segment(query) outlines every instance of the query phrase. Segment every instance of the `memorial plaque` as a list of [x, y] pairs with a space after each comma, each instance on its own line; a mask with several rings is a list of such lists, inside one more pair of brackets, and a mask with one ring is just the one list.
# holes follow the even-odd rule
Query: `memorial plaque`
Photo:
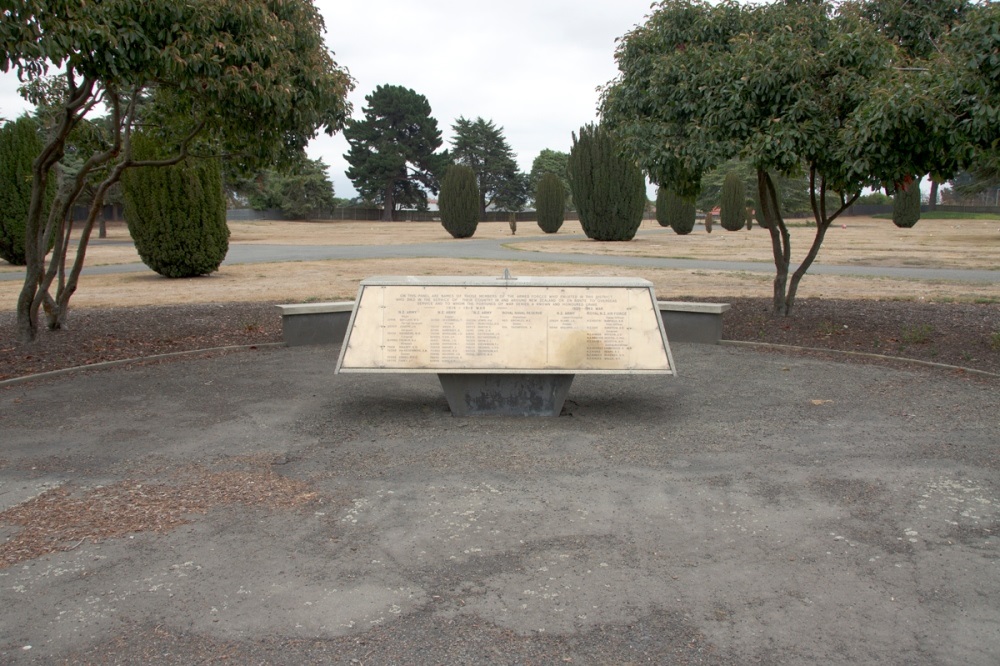
[[336, 371], [348, 372], [529, 373], [673, 373], [672, 359], [651, 282], [629, 278], [507, 278], [386, 277], [363, 280]]

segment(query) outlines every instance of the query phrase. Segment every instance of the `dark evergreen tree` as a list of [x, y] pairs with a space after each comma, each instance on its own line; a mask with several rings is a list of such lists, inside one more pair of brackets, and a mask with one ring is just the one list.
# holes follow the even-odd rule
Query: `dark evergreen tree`
[[[210, 274], [218, 269], [227, 254], [229, 233], [226, 223], [226, 208], [222, 187], [221, 168], [217, 159], [189, 159], [172, 166], [162, 167], [141, 167], [128, 170], [122, 176], [126, 223], [141, 259], [154, 271], [167, 277], [191, 277]], [[134, 149], [138, 158], [155, 159], [155, 147], [148, 138], [136, 136]]]
[[694, 199], [681, 197], [668, 187], [661, 186], [658, 190], [656, 208], [657, 221], [662, 226], [669, 226], [679, 235], [687, 235], [693, 230], [696, 218], [696, 211]]
[[644, 177], [635, 163], [624, 158], [619, 145], [608, 130], [600, 125], [590, 124], [581, 128], [579, 137], [574, 134], [568, 165], [568, 174], [573, 197], [584, 232], [590, 239], [606, 241], [631, 240], [640, 226], [646, 202]]
[[921, 212], [921, 203], [920, 178], [896, 185], [893, 201], [893, 223], [899, 228], [911, 228], [919, 221]]
[[746, 222], [746, 198], [743, 180], [735, 173], [729, 173], [723, 183], [721, 192], [720, 223], [723, 228], [728, 231], [738, 231], [744, 229]]
[[[37, 121], [27, 115], [6, 124], [0, 130], [0, 258], [12, 264], [21, 266], [26, 265], [25, 244], [28, 214], [32, 190], [32, 163], [40, 153], [43, 145]], [[46, 210], [51, 202], [55, 188], [55, 178], [50, 178], [46, 194]]]
[[448, 170], [441, 184], [439, 199], [439, 206], [443, 227], [455, 238], [467, 238], [473, 236], [478, 225], [480, 208], [480, 195], [475, 172], [469, 167], [461, 165], [452, 165]]
[[536, 185], [546, 173], [555, 174], [563, 184], [566, 195], [565, 210], [574, 210], [567, 173], [567, 166], [569, 157], [568, 153], [547, 149], [543, 149], [533, 161], [528, 180]]
[[351, 148], [345, 157], [350, 166], [346, 174], [363, 198], [383, 205], [383, 220], [392, 220], [397, 208], [403, 205], [427, 209], [427, 192], [438, 193], [439, 178], [451, 160], [446, 152], [437, 152], [442, 144], [441, 134], [426, 97], [402, 86], [384, 85], [367, 96], [363, 120], [350, 120], [343, 133]]
[[335, 208], [334, 187], [327, 174], [327, 168], [321, 159], [311, 160], [302, 153], [299, 158], [280, 168], [269, 168], [249, 178], [239, 179], [231, 189], [245, 199], [249, 206], [257, 210], [280, 209], [289, 219], [314, 219]]
[[565, 214], [566, 191], [561, 180], [555, 173], [544, 173], [538, 182], [535, 198], [538, 225], [546, 233], [556, 233], [564, 222]]
[[522, 210], [534, 186], [528, 177], [519, 171], [514, 154], [503, 134], [503, 128], [480, 117], [473, 121], [460, 116], [453, 126], [455, 137], [452, 141], [452, 157], [456, 163], [470, 167], [476, 173], [480, 195], [480, 213], [484, 215], [488, 207], [492, 205], [502, 210]]

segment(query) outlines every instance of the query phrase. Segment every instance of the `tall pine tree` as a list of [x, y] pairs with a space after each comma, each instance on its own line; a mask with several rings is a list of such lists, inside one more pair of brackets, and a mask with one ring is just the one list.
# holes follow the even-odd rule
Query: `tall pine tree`
[[512, 150], [503, 134], [503, 128], [480, 117], [473, 121], [460, 116], [452, 127], [456, 137], [452, 140], [452, 155], [456, 164], [470, 167], [477, 176], [480, 198], [480, 213], [484, 214], [491, 205], [503, 210], [521, 210], [534, 186], [525, 174], [520, 172]]
[[383, 85], [366, 97], [363, 120], [349, 120], [343, 134], [351, 147], [345, 158], [351, 166], [346, 173], [362, 197], [383, 204], [383, 220], [393, 220], [396, 208], [405, 204], [426, 211], [428, 191], [436, 194], [439, 190], [439, 179], [450, 162], [447, 151], [437, 152], [442, 144], [441, 134], [426, 97], [402, 86]]

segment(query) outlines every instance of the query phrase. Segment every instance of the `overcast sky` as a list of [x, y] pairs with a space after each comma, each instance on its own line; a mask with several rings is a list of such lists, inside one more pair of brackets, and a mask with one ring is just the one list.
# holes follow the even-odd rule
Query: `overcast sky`
[[[528, 171], [534, 158], [544, 148], [569, 152], [572, 131], [596, 119], [597, 89], [616, 76], [614, 59], [615, 39], [644, 21], [652, 0], [508, 0], [504, 2], [477, 2], [473, 0], [352, 0], [314, 0], [325, 20], [327, 44], [338, 63], [349, 70], [357, 85], [350, 97], [356, 118], [361, 118], [366, 96], [379, 85], [390, 84], [408, 87], [427, 97], [448, 147], [454, 121], [460, 116], [472, 119], [480, 116], [502, 127], [522, 169]], [[341, 133], [331, 138], [324, 135], [311, 142], [307, 153], [326, 162], [338, 197], [353, 197], [357, 193], [345, 175], [347, 144]], [[27, 105], [16, 95], [16, 76], [0, 74], [0, 117], [15, 118]]]

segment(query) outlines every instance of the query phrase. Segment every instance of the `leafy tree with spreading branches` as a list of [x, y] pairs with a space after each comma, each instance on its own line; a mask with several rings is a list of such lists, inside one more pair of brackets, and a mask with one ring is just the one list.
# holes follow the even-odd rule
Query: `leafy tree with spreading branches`
[[[972, 53], [996, 53], [996, 2], [967, 12], [955, 28], [944, 32], [929, 61], [908, 53], [855, 3], [780, 1], [764, 5], [743, 5], [730, 0], [716, 4], [692, 0], [668, 0], [658, 5], [646, 23], [622, 37], [616, 54], [620, 75], [602, 91], [601, 114], [653, 181], [687, 195], [696, 195], [703, 174], [736, 157], [749, 161], [756, 169], [758, 215], [770, 233], [775, 266], [773, 310], [789, 314], [802, 277], [816, 258], [830, 224], [868, 187], [890, 187], [927, 172], [939, 179], [954, 172], [979, 148], [999, 120], [981, 107], [994, 103], [999, 63]], [[816, 233], [807, 255], [792, 273], [790, 236], [782, 216], [774, 175], [792, 175], [805, 169]], [[982, 16], [977, 28], [971, 27], [973, 14]]]
[[[345, 97], [354, 85], [350, 75], [335, 62], [323, 42], [323, 19], [310, 0], [56, 0], [28, 0], [4, 4], [0, 33], [0, 71], [16, 70], [28, 100], [51, 111], [46, 143], [32, 166], [32, 195], [26, 225], [26, 276], [17, 304], [18, 337], [25, 342], [37, 339], [39, 310], [44, 306], [48, 329], [65, 327], [69, 301], [76, 289], [90, 235], [108, 191], [130, 167], [174, 164], [193, 154], [230, 156], [247, 168], [274, 162], [284, 155], [300, 151], [319, 128], [331, 133], [341, 128], [350, 110]], [[72, 178], [64, 178], [48, 215], [44, 209], [44, 194], [69, 146], [72, 132], [101, 108], [107, 108], [106, 132], [99, 145], [85, 156]], [[89, 182], [94, 191], [87, 218], [80, 230], [75, 261], [68, 265], [69, 212]], [[132, 153], [131, 136], [140, 124], [156, 132], [167, 158], [139, 161]]]

